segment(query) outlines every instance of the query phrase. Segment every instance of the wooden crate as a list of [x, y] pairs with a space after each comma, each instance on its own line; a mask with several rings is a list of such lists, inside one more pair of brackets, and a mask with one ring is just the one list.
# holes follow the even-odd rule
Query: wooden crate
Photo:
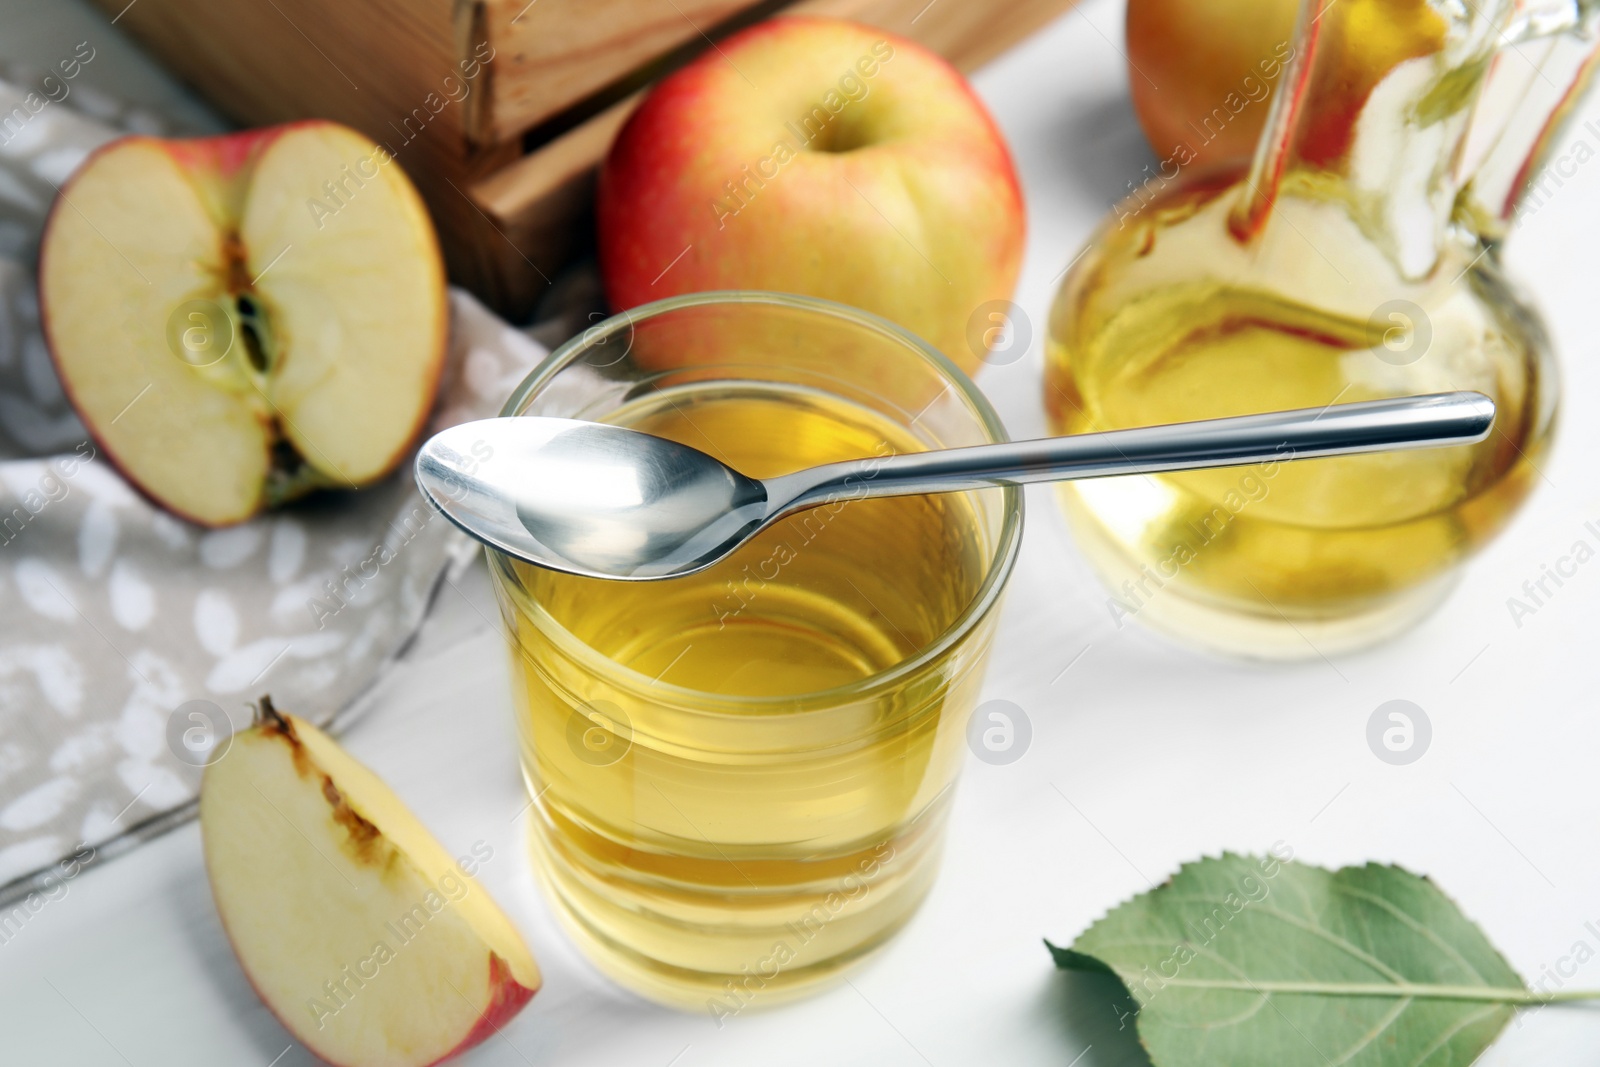
[[350, 124], [389, 148], [415, 181], [434, 214], [452, 277], [514, 320], [525, 316], [588, 231], [594, 170], [649, 81], [691, 59], [718, 37], [778, 12], [797, 12], [850, 18], [919, 41], [972, 70], [1066, 11], [1072, 0], [610, 0], [191, 0], [96, 0], [139, 39], [233, 120], [251, 126], [319, 116]]

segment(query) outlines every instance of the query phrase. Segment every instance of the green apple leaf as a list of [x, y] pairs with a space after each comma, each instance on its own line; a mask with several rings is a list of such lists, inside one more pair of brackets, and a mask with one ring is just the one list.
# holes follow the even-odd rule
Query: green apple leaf
[[1478, 928], [1431, 882], [1396, 867], [1372, 864], [1333, 871], [1274, 857], [1222, 856], [1185, 865], [1171, 880], [1115, 908], [1064, 949], [1046, 942], [1059, 968], [1114, 973], [1140, 1005], [1135, 1022], [1142, 1042], [1156, 1067], [1463, 1067], [1473, 1062], [1504, 1028], [1518, 1005], [1600, 997], [1592, 993], [1538, 994], [1531, 992]]

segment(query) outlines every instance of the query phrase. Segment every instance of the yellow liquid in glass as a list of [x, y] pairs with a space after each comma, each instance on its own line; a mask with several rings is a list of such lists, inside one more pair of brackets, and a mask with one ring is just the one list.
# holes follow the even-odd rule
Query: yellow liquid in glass
[[1497, 532], [1528, 492], [1552, 427], [1555, 383], [1542, 336], [1486, 261], [1471, 265], [1469, 251], [1451, 249], [1429, 280], [1408, 286], [1365, 243], [1339, 205], [1286, 198], [1274, 210], [1286, 219], [1253, 251], [1229, 241], [1223, 215], [1232, 200], [1212, 187], [1170, 196], [1136, 225], [1110, 230], [1056, 299], [1047, 351], [1046, 399], [1054, 431], [1078, 433], [1462, 389], [1481, 390], [1499, 405], [1494, 433], [1476, 445], [1069, 483], [1060, 491], [1076, 535], [1109, 581], [1113, 616], [1139, 615], [1200, 641], [1247, 653], [1297, 655], [1359, 645], [1427, 609], [1460, 562]]
[[[533, 842], [540, 869], [569, 922], [605, 970], [652, 996], [725, 1014], [806, 988], [882, 942], [912, 914], [932, 879], [948, 794], [963, 755], [965, 725], [977, 693], [993, 617], [882, 689], [836, 692], [912, 660], [960, 620], [980, 589], [994, 549], [967, 494], [850, 501], [784, 519], [720, 564], [698, 574], [661, 583], [600, 582], [515, 565], [522, 587], [561, 627], [616, 666], [600, 669], [561, 649], [519, 612], [522, 762], [536, 796]], [[818, 393], [776, 386], [717, 383], [652, 394], [607, 419], [690, 444], [760, 478], [833, 461], [922, 449], [914, 435], [873, 412]]]

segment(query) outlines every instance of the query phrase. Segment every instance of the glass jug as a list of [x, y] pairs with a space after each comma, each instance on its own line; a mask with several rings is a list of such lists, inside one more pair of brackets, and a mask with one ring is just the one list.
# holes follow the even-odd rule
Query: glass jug
[[1115, 209], [1063, 283], [1051, 310], [1045, 393], [1054, 432], [1074, 433], [1460, 389], [1481, 390], [1499, 404], [1495, 431], [1479, 445], [1062, 484], [1062, 500], [1079, 543], [1110, 586], [1107, 608], [1119, 627], [1133, 617], [1203, 646], [1267, 659], [1324, 656], [1385, 639], [1417, 621], [1448, 594], [1465, 559], [1502, 529], [1537, 481], [1555, 421], [1559, 382], [1541, 320], [1503, 275], [1499, 248], [1528, 189], [1595, 67], [1594, 0], [1303, 0], [1289, 59], [1251, 163], [1154, 179]]

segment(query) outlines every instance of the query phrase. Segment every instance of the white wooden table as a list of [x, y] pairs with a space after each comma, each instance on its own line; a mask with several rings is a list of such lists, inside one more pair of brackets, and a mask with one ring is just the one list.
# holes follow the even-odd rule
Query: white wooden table
[[[523, 843], [525, 801], [514, 762], [507, 670], [481, 567], [446, 595], [414, 655], [386, 681], [374, 712], [348, 734], [350, 748], [392, 784], [455, 853], [482, 838], [495, 850], [480, 876], [533, 944], [547, 985], [511, 1027], [468, 1057], [473, 1064], [650, 1067], [984, 1064], [1102, 1067], [1145, 1062], [1102, 987], [1055, 974], [1039, 939], [1068, 940], [1105, 910], [1198, 855], [1290, 844], [1297, 857], [1331, 866], [1380, 859], [1434, 875], [1530, 980], [1600, 952], [1599, 725], [1595, 696], [1600, 637], [1600, 564], [1585, 567], [1518, 628], [1505, 602], [1587, 533], [1584, 521], [1600, 519], [1600, 369], [1597, 360], [1600, 165], [1583, 165], [1516, 235], [1509, 259], [1546, 310], [1565, 362], [1567, 400], [1559, 444], [1529, 508], [1477, 562], [1445, 608], [1408, 637], [1364, 655], [1279, 668], [1220, 661], [1170, 644], [1134, 626], [1114, 629], [1098, 585], [1072, 546], [1048, 488], [1030, 492], [1027, 543], [1010, 593], [985, 696], [1019, 704], [1033, 722], [1032, 748], [1009, 767], [970, 762], [956, 801], [943, 877], [911, 927], [846, 985], [794, 1007], [741, 1014], [720, 1030], [707, 1014], [680, 1014], [642, 1002], [599, 977], [567, 942], [534, 885]], [[83, 875], [0, 950], [0, 1062], [26, 1064], [283, 1067], [312, 1062], [253, 996], [223, 939], [204, 878], [198, 833], [194, 825]], [[1031, 239], [1018, 303], [1041, 326], [1056, 277], [1101, 215], [1150, 160], [1126, 100], [1118, 0], [1092, 0], [975, 78], [1013, 145], [1028, 197]], [[81, 4], [8, 1], [0, 6], [0, 56], [96, 32], [111, 54], [92, 73], [152, 100], [173, 93]], [[1600, 1064], [1600, 1012], [1578, 1008], [1524, 1015], [1482, 1062], [1493, 1066]], [[1430, 751], [1411, 766], [1386, 765], [1367, 748], [1366, 721], [1379, 704], [1400, 697], [1421, 705], [1434, 726]], [[1043, 434], [1037, 330], [1034, 352], [980, 377], [1015, 436]], [[1564, 980], [1568, 988], [1600, 985], [1600, 961]], [[1600, 149], [1600, 125], [1573, 133]]]

